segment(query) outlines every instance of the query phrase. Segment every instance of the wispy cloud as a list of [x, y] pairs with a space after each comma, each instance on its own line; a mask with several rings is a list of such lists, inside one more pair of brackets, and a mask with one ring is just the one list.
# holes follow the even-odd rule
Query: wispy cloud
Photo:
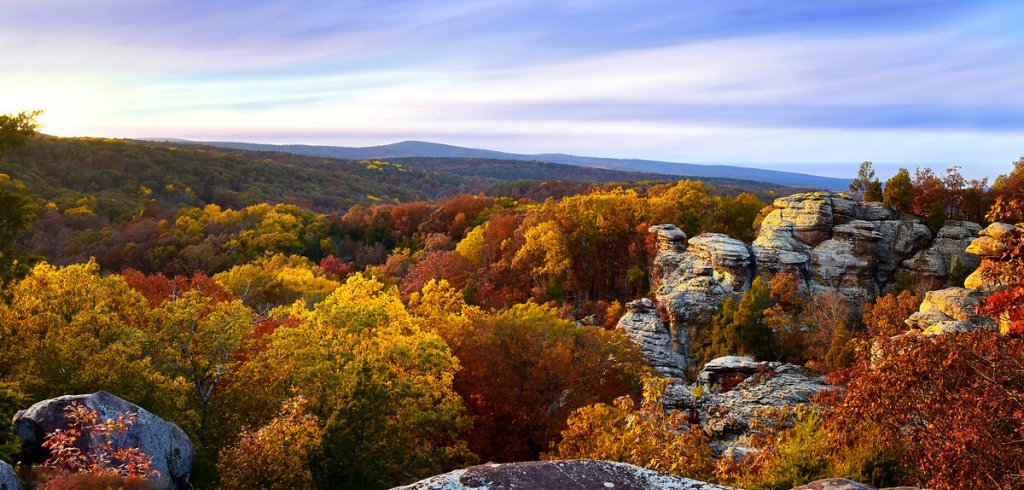
[[1024, 10], [1014, 2], [969, 2], [926, 0], [738, 2], [489, 0], [472, 2], [405, 1], [244, 1], [14, 0], [0, 4], [0, 48], [7, 62], [0, 74], [0, 112], [39, 106], [48, 110], [46, 128], [53, 133], [351, 144], [377, 144], [412, 138], [530, 152], [552, 151], [697, 162], [775, 165], [820, 173], [845, 173], [863, 159], [903, 165], [960, 163], [973, 175], [1001, 172], [1024, 150], [1024, 39], [1014, 22]]

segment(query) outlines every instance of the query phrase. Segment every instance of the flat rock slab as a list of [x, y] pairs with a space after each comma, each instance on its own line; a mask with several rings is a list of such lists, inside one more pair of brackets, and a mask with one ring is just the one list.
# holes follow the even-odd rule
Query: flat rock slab
[[693, 480], [669, 476], [635, 466], [616, 462], [584, 460], [566, 460], [560, 461], [526, 462], [502, 464], [485, 464], [441, 475], [400, 488], [406, 490], [599, 490], [615, 489], [642, 490], [729, 490], [729, 488]]

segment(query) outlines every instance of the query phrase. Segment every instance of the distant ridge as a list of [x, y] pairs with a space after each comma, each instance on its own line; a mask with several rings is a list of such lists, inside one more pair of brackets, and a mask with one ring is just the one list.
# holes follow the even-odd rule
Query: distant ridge
[[[652, 173], [700, 178], [721, 178], [751, 180], [792, 187], [826, 190], [846, 190], [851, 181], [847, 179], [818, 176], [808, 174], [726, 165], [706, 165], [634, 159], [621, 159], [579, 156], [559, 153], [539, 154], [520, 154], [419, 141], [405, 141], [386, 145], [366, 147], [353, 147], [302, 145], [281, 145], [235, 142], [190, 141], [194, 143], [242, 150], [277, 151], [302, 155], [355, 160], [420, 157], [465, 158], [478, 158], [555, 163], [625, 171]], [[165, 139], [159, 141], [185, 141]]]

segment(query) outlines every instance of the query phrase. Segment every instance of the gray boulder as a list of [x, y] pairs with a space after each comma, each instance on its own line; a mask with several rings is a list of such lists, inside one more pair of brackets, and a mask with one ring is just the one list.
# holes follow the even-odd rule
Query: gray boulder
[[608, 461], [582, 460], [563, 460], [479, 465], [432, 477], [394, 490], [484, 490], [488, 489], [573, 490], [607, 490], [611, 489], [636, 490], [727, 490], [731, 488], [689, 479], [670, 476], [628, 464]]
[[6, 462], [0, 461], [0, 490], [22, 490], [22, 486], [16, 473], [12, 467]]
[[791, 490], [878, 490], [874, 486], [863, 484], [852, 480], [837, 478], [832, 479], [825, 479], [817, 480], [801, 486], [795, 487]]
[[676, 350], [680, 346], [674, 345], [672, 336], [667, 325], [663, 322], [652, 301], [646, 298], [627, 303], [627, 311], [619, 320], [617, 328], [625, 332], [630, 339], [639, 346], [646, 359], [653, 369], [666, 377], [673, 378], [681, 378], [685, 375], [684, 371], [688, 364], [686, 356]]
[[[40, 463], [48, 457], [48, 452], [42, 445], [46, 434], [59, 429], [66, 429], [65, 408], [75, 401], [97, 412], [101, 419], [115, 418], [118, 413], [137, 413], [138, 419], [126, 432], [115, 435], [111, 438], [115, 448], [139, 448], [152, 459], [152, 467], [161, 474], [156, 483], [162, 488], [190, 488], [190, 477], [196, 455], [192, 444], [186, 434], [174, 424], [166, 421], [138, 406], [104, 391], [87, 395], [69, 395], [38, 402], [27, 409], [18, 412], [14, 420], [14, 430], [21, 440], [21, 461], [30, 464]], [[88, 452], [95, 449], [93, 441], [84, 436], [80, 441], [82, 451]]]

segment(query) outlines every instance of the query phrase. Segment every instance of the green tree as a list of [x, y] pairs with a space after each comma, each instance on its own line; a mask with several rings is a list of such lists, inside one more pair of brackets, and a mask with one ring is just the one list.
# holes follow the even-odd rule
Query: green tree
[[913, 203], [914, 197], [912, 180], [908, 170], [901, 167], [895, 175], [886, 181], [883, 199], [884, 204], [893, 208], [902, 213], [910, 213], [913, 209]]
[[739, 301], [729, 297], [723, 302], [720, 310], [711, 320], [708, 333], [703, 336], [707, 339], [696, 354], [705, 362], [721, 356], [730, 355], [749, 355], [759, 359], [774, 359], [772, 329], [766, 321], [765, 311], [773, 306], [770, 286], [760, 275], [752, 284], [751, 289], [743, 293]]
[[851, 192], [857, 193], [863, 196], [864, 201], [877, 202], [883, 200], [882, 186], [880, 182], [876, 177], [872, 165], [871, 161], [866, 161], [861, 164], [858, 175], [849, 186]]
[[33, 111], [24, 111], [17, 114], [10, 114], [0, 115], [0, 157], [2, 157], [6, 149], [14, 149], [19, 151], [24, 148], [30, 138], [35, 135], [40, 126], [36, 119], [44, 111], [37, 110]]
[[36, 207], [32, 199], [21, 182], [11, 179], [8, 175], [0, 173], [0, 299], [4, 299], [8, 294], [10, 284], [24, 276], [36, 260], [33, 258], [19, 257], [15, 250], [15, 239], [30, 228], [36, 217]]

